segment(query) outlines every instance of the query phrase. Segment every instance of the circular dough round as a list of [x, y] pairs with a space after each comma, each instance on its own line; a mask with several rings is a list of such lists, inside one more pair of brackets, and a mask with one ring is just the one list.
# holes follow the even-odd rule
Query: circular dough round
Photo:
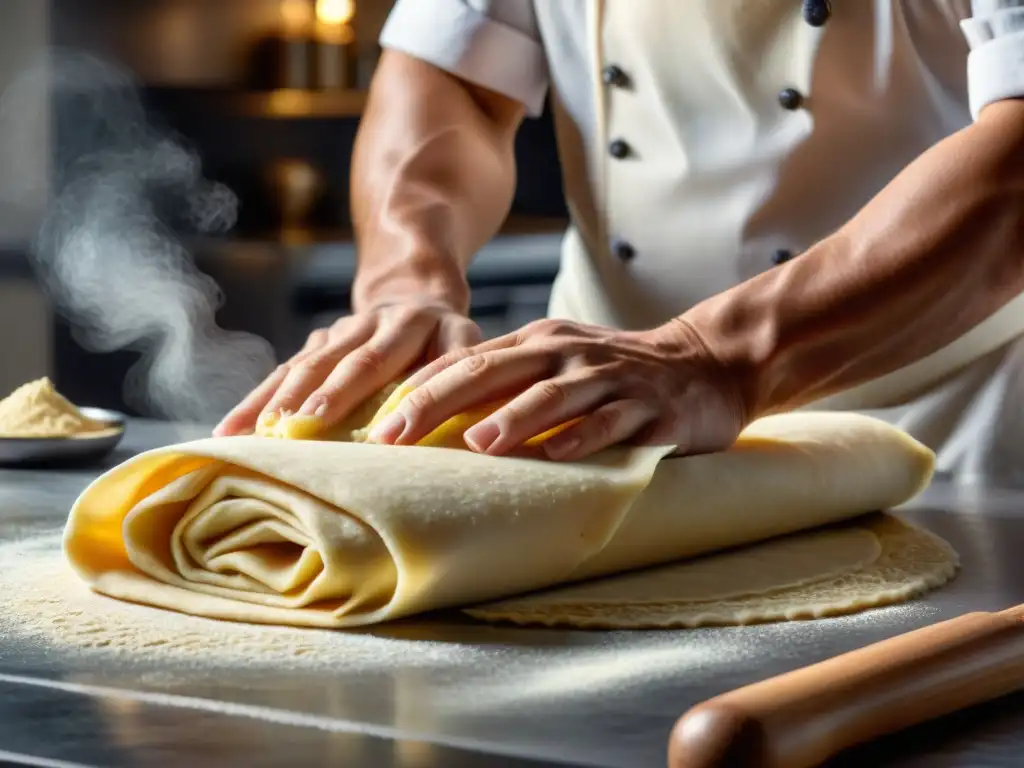
[[465, 609], [467, 614], [483, 621], [597, 629], [686, 628], [814, 618], [851, 613], [873, 607], [901, 602], [944, 584], [956, 574], [959, 557], [949, 544], [932, 533], [880, 512], [842, 524], [783, 537], [704, 557]]

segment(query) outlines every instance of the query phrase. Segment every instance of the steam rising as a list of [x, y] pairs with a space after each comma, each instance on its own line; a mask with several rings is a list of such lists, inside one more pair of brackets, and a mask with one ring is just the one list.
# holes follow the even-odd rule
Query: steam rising
[[177, 419], [208, 421], [218, 418], [266, 375], [275, 363], [270, 345], [258, 336], [224, 331], [213, 319], [222, 298], [217, 284], [196, 269], [186, 248], [173, 232], [182, 230], [210, 234], [227, 231], [236, 219], [236, 199], [228, 189], [203, 178], [198, 157], [173, 136], [149, 124], [131, 75], [85, 54], [52, 52], [46, 63], [26, 72], [0, 100], [0, 130], [14, 129], [15, 138], [30, 129], [33, 95], [48, 87], [56, 145], [51, 176], [51, 201], [35, 246], [35, 264], [51, 299], [74, 326], [79, 343], [91, 351], [135, 350], [143, 354], [125, 381], [125, 401], [142, 412]]

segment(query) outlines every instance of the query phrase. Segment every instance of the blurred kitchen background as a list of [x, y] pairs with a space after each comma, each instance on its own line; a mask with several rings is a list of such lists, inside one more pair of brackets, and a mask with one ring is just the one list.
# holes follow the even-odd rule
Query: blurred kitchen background
[[[237, 219], [230, 231], [210, 234], [162, 221], [198, 269], [219, 284], [223, 300], [215, 318], [222, 328], [255, 334], [269, 342], [279, 361], [294, 353], [310, 331], [346, 313], [355, 260], [348, 215], [349, 160], [367, 86], [380, 53], [377, 38], [394, 0], [0, 0], [0, 112], [6, 107], [8, 120], [0, 119], [0, 397], [27, 380], [48, 374], [72, 401], [145, 415], [148, 406], [124, 397], [124, 381], [141, 351], [90, 351], [75, 320], [59, 313], [32, 257], [34, 241], [52, 203], [66, 148], [93, 136], [93, 123], [120, 118], [102, 114], [103, 98], [92, 109], [62, 115], [53, 83], [37, 76], [12, 88], [49, 51], [86, 51], [134, 73], [147, 121], [197, 153], [205, 178], [223, 184], [237, 196]], [[519, 183], [512, 216], [504, 231], [479, 253], [470, 273], [473, 315], [490, 337], [543, 315], [566, 219], [550, 114], [524, 124], [518, 136]], [[26, 124], [25, 110], [36, 111], [45, 117]]]

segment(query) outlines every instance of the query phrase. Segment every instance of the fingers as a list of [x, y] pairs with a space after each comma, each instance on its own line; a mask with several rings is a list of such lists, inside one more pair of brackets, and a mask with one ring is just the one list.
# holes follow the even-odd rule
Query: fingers
[[552, 378], [537, 383], [467, 431], [464, 436], [467, 445], [475, 451], [495, 455], [503, 455], [534, 437], [561, 425], [597, 407], [611, 392], [612, 382], [595, 376], [583, 377], [576, 375]]
[[579, 460], [611, 446], [629, 441], [635, 434], [656, 417], [655, 408], [643, 401], [634, 399], [624, 399], [609, 403], [598, 408], [579, 422], [544, 442], [543, 447], [545, 454], [551, 459], [562, 461]]
[[287, 363], [279, 366], [222, 419], [213, 432], [214, 436], [221, 437], [236, 435], [251, 432], [255, 427], [258, 418], [288, 375], [291, 368], [301, 360], [323, 348], [328, 340], [328, 331], [319, 328], [310, 334], [302, 349]]
[[310, 333], [304, 345], [294, 357], [293, 359], [299, 359], [325, 346], [330, 341], [330, 334], [328, 329], [322, 328], [314, 330]]
[[413, 444], [452, 417], [476, 407], [491, 403], [522, 389], [547, 374], [548, 360], [530, 349], [505, 349], [469, 356], [414, 389], [401, 402], [395, 412], [381, 422], [370, 434], [370, 439], [377, 442], [400, 444]]
[[280, 365], [264, 381], [253, 390], [223, 418], [213, 431], [213, 435], [217, 437], [225, 437], [248, 433], [254, 429], [259, 415], [289, 372], [287, 365]]
[[472, 346], [450, 349], [442, 352], [441, 356], [437, 358], [423, 367], [407, 379], [405, 383], [411, 388], [417, 388], [442, 372], [471, 357], [489, 352], [510, 348], [517, 345], [518, 340], [515, 334], [508, 334]]
[[347, 354], [309, 395], [299, 409], [302, 414], [320, 416], [329, 426], [338, 423], [363, 402], [399, 376], [416, 360], [429, 340], [432, 332], [431, 325], [426, 323], [403, 324], [395, 322], [381, 328], [363, 345]]
[[282, 412], [295, 413], [313, 392], [323, 383], [341, 360], [346, 356], [369, 340], [373, 332], [373, 327], [369, 322], [350, 323], [339, 333], [333, 334], [330, 343], [311, 353], [300, 357], [291, 366], [287, 375], [264, 407], [262, 414]]

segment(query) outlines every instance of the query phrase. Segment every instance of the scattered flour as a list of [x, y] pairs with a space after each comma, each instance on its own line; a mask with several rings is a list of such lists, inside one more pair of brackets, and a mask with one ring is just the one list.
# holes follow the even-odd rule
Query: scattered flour
[[346, 632], [253, 625], [205, 619], [120, 601], [92, 592], [65, 564], [59, 533], [0, 544], [0, 636], [6, 639], [19, 638], [49, 647], [160, 660], [236, 666], [272, 665], [276, 667], [379, 666], [387, 655], [402, 653], [414, 665], [463, 660], [473, 655], [473, 647], [458, 643], [388, 637], [361, 632]]
[[[70, 570], [63, 558], [60, 533], [47, 533], [0, 544], [0, 639], [62, 653], [96, 654], [132, 662], [183, 665], [200, 671], [221, 668], [371, 671], [392, 669], [398, 664], [409, 674], [437, 672], [445, 679], [457, 669], [462, 670], [447, 682], [473, 701], [501, 702], [503, 707], [531, 709], [539, 701], [567, 701], [608, 692], [622, 697], [657, 682], [668, 686], [741, 684], [764, 663], [766, 646], [776, 660], [796, 663], [834, 644], [836, 636], [857, 637], [860, 643], [843, 644], [845, 650], [935, 621], [937, 610], [920, 600], [840, 618], [748, 626], [644, 632], [572, 632], [525, 628], [503, 628], [473, 623], [460, 626], [419, 623], [360, 631], [339, 631], [291, 628], [216, 621], [128, 603], [94, 593]], [[166, 678], [149, 682], [168, 686], [179, 677], [169, 671]], [[467, 665], [477, 671], [465, 678]]]
[[[256, 625], [211, 620], [116, 600], [90, 591], [63, 560], [60, 533], [46, 533], [0, 544], [0, 648], [20, 643], [47, 653], [99, 657], [158, 670], [170, 665], [204, 674], [221, 668], [302, 671], [391, 672], [400, 667], [403, 680], [423, 674], [436, 679], [453, 701], [500, 702], [503, 708], [531, 713], [539, 700], [573, 700], [614, 691], [619, 696], [641, 691], [654, 680], [673, 681], [713, 679], [750, 655], [759, 630], [752, 628], [641, 632], [573, 632], [571, 641], [562, 630], [499, 627], [468, 621], [464, 624], [416, 622], [361, 631], [338, 631]], [[185, 678], [170, 670], [145, 681], [163, 688], [174, 688]]]

